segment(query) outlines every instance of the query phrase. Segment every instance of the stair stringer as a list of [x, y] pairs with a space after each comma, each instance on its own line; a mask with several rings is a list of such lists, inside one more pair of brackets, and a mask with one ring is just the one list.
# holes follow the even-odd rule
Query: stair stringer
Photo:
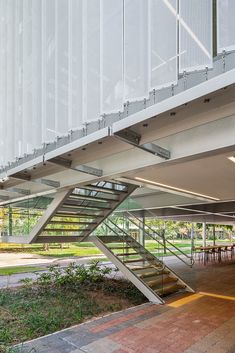
[[89, 239], [91, 241], [103, 252], [105, 256], [107, 256], [110, 260], [135, 286], [147, 297], [150, 302], [158, 304], [163, 304], [165, 303], [163, 299], [159, 296], [149, 287], [144, 283], [144, 281], [131, 271], [116, 255], [103, 243], [101, 239], [95, 236], [90, 236]]
[[58, 209], [63, 203], [71, 193], [73, 190], [73, 188], [68, 190], [62, 191], [56, 193], [55, 197], [36, 224], [31, 231], [29, 237], [29, 244], [37, 242], [38, 237], [54, 215]]

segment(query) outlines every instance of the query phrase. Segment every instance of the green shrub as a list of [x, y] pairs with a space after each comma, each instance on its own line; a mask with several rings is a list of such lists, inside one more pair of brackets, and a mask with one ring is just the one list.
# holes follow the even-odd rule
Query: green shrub
[[111, 273], [112, 269], [102, 265], [96, 260], [91, 262], [88, 266], [82, 265], [78, 265], [75, 263], [70, 263], [68, 267], [64, 268], [57, 265], [50, 266], [47, 272], [40, 273], [36, 273], [37, 277], [35, 282], [28, 278], [21, 280], [25, 287], [32, 286], [33, 283], [41, 287], [62, 286], [77, 286], [84, 283], [89, 284], [101, 282], [104, 280], [105, 276]]

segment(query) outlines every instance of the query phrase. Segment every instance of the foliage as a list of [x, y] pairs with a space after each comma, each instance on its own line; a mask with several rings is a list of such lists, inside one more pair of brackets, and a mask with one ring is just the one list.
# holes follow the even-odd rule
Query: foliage
[[57, 266], [52, 266], [47, 273], [39, 273], [35, 283], [30, 279], [23, 281], [23, 286], [19, 288], [3, 290], [0, 291], [0, 348], [0, 353], [19, 353], [13, 350], [9, 350], [9, 346], [44, 335], [48, 334], [81, 322], [89, 318], [105, 313], [121, 310], [134, 304], [140, 304], [145, 300], [143, 296], [132, 284], [127, 281], [110, 278], [110, 269], [97, 262], [91, 262], [90, 266], [79, 266], [72, 263], [68, 267], [63, 269]]
[[[75, 263], [70, 263], [68, 267], [63, 268], [58, 265], [54, 265], [49, 267], [47, 272], [37, 273], [37, 278], [35, 284], [42, 286], [77, 286], [81, 284], [94, 283], [102, 281], [106, 275], [110, 274], [112, 270], [111, 268], [101, 265], [99, 261], [94, 260], [87, 266], [83, 265], [79, 265]], [[22, 281], [25, 283], [25, 280]]]

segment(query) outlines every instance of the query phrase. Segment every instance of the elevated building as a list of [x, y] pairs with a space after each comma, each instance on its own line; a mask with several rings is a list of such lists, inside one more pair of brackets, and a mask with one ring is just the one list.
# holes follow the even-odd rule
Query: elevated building
[[[161, 295], [184, 289], [192, 290], [186, 283], [109, 218], [125, 199], [125, 213], [138, 223], [143, 221], [140, 217], [156, 216], [160, 218], [233, 225], [235, 220], [235, 53], [234, 20], [235, 4], [233, 0], [50, 0], [0, 0], [0, 47], [0, 140], [1, 178], [0, 203], [2, 215], [2, 230], [1, 241], [24, 243], [93, 241], [152, 302], [162, 302]], [[109, 236], [95, 236], [94, 232], [104, 222], [110, 230]], [[181, 260], [192, 266], [192, 258], [182, 253]], [[161, 237], [149, 228], [147, 233], [161, 242]]]

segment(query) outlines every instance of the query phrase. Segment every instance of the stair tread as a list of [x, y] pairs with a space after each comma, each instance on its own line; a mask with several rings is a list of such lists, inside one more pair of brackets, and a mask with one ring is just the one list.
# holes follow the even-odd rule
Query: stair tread
[[87, 195], [79, 194], [72, 194], [74, 193], [70, 194], [69, 199], [77, 200], [75, 199], [83, 200], [87, 201], [88, 200], [92, 201], [106, 203], [112, 202], [116, 202], [120, 201], [117, 199], [112, 199], [104, 197], [96, 196]]
[[52, 217], [56, 217], [67, 218], [65, 217], [74, 218], [102, 218], [102, 215], [89, 214], [83, 213], [60, 213], [59, 211]]
[[62, 204], [62, 207], [73, 207], [78, 209], [82, 208], [83, 209], [89, 209], [106, 210], [111, 210], [111, 207], [107, 207], [103, 206], [102, 207], [91, 205], [77, 205], [76, 203], [72, 203], [66, 202]]
[[67, 225], [65, 224], [72, 225], [92, 225], [98, 223], [96, 222], [91, 222], [87, 221], [89, 222], [79, 221], [68, 221], [52, 220], [48, 223], [51, 224], [63, 224]]
[[182, 285], [178, 283], [174, 283], [174, 284], [165, 285], [161, 288], [156, 289], [155, 292], [159, 295], [164, 295], [174, 293], [179, 291], [180, 290], [184, 289], [187, 286]]
[[67, 232], [77, 232], [88, 231], [91, 229], [87, 228], [73, 229], [57, 228], [44, 228], [43, 232], [44, 231], [51, 232], [57, 232], [55, 231], [59, 232], [57, 231], [62, 232], [60, 231]]
[[98, 186], [88, 185], [87, 186], [81, 187], [81, 189], [98, 191], [102, 192], [111, 193], [109, 194], [114, 194], [118, 195], [124, 193], [128, 193], [128, 191], [126, 190], [118, 190], [111, 188]]
[[126, 247], [124, 248], [120, 246], [121, 247], [116, 246], [118, 247], [109, 247], [110, 250], [124, 250], [133, 249], [130, 247]]
[[139, 262], [143, 262], [146, 260], [142, 258], [140, 259], [135, 259], [122, 261], [125, 263], [132, 263]]
[[132, 268], [132, 271], [138, 271], [146, 269], [154, 269], [152, 270], [157, 269], [152, 265], [148, 265], [143, 267], [138, 267]]
[[116, 236], [100, 236], [99, 238], [105, 243], [107, 244], [112, 243], [123, 243], [123, 241], [120, 237]]
[[148, 286], [153, 287], [158, 287], [159, 289], [159, 286], [168, 284], [172, 283], [173, 284], [177, 282], [178, 280], [179, 279], [167, 276], [165, 277], [160, 274], [154, 279], [148, 280], [143, 279], [145, 280], [144, 281]]
[[138, 277], [139, 277], [143, 279], [150, 277], [152, 277], [156, 275], [168, 275], [170, 272], [164, 269], [161, 269], [160, 266], [157, 270], [157, 267], [154, 271], [138, 274], [137, 273]]
[[138, 253], [134, 252], [130, 253], [117, 253], [119, 254], [115, 253], [116, 256], [129, 256], [138, 255]]

